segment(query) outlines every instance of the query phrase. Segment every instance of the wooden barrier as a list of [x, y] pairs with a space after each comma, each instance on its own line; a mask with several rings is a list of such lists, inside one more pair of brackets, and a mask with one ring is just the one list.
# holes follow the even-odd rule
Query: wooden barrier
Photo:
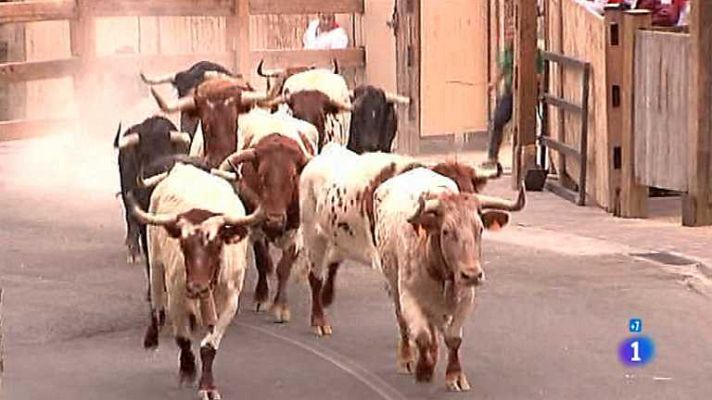
[[[65, 0], [61, 1], [41, 1], [0, 3], [0, 23], [16, 23], [52, 20], [69, 20], [71, 57], [65, 59], [19, 62], [0, 64], [0, 82], [22, 82], [73, 76], [75, 97], [81, 110], [91, 110], [91, 83], [98, 73], [137, 76], [138, 72], [157, 73], [180, 70], [198, 61], [209, 59], [250, 77], [257, 63], [263, 58], [269, 66], [302, 65], [329, 65], [334, 58], [346, 71], [363, 70], [365, 66], [365, 49], [361, 47], [338, 50], [316, 51], [310, 50], [250, 49], [250, 15], [288, 15], [327, 12], [360, 14], [364, 12], [364, 0], [335, 0], [327, 2], [320, 0], [297, 0], [288, 2], [272, 0], [165, 0], [158, 2], [148, 2], [141, 0]], [[159, 42], [156, 54], [145, 54], [97, 55], [95, 46], [97, 18], [115, 16], [136, 16], [140, 17], [169, 16], [210, 16], [223, 18], [223, 30], [225, 49], [206, 53], [194, 52], [187, 54], [161, 54]], [[0, 141], [36, 136], [42, 127], [52, 130], [66, 125], [66, 121], [53, 119], [0, 122]]]
[[[609, 142], [607, 93], [608, 89], [606, 56], [607, 52], [607, 23], [604, 17], [595, 13], [573, 0], [549, 0], [547, 6], [547, 28], [549, 51], [590, 63], [590, 95], [588, 122], [588, 131], [592, 132], [587, 143], [587, 194], [595, 203], [604, 208], [609, 208], [611, 198], [610, 193]], [[576, 104], [582, 104], [581, 91], [582, 71], [567, 70], [552, 66], [550, 70], [549, 92]], [[558, 141], [579, 147], [581, 140], [581, 119], [577, 116], [558, 110], [549, 114], [548, 126], [552, 137]], [[579, 184], [579, 166], [575, 159], [567, 158], [560, 152], [553, 162], [562, 183], [574, 190]]]
[[687, 160], [688, 144], [686, 139], [688, 134], [689, 84], [689, 35], [656, 31], [637, 31], [635, 46], [635, 94], [634, 99], [635, 175], [636, 181], [642, 185], [681, 191], [687, 191]]
[[2, 376], [4, 372], [4, 347], [3, 342], [4, 344], [3, 337], [4, 330], [3, 317], [3, 290], [4, 289], [0, 288], [0, 397], [2, 397], [2, 390], [3, 390], [2, 386], [3, 380]]

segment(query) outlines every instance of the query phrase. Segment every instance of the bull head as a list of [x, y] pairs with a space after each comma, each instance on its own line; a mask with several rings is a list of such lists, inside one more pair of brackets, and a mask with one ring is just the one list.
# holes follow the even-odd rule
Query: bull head
[[212, 299], [212, 290], [220, 269], [221, 251], [224, 244], [236, 243], [246, 236], [248, 228], [261, 222], [264, 217], [260, 208], [248, 216], [239, 215], [217, 214], [206, 210], [194, 209], [178, 214], [157, 214], [144, 211], [138, 205], [132, 193], [127, 196], [131, 213], [141, 222], [148, 225], [162, 226], [171, 238], [178, 239], [185, 260], [186, 280], [186, 294], [190, 298]]
[[247, 194], [251, 192], [257, 202], [264, 208], [266, 217], [265, 226], [270, 232], [281, 233], [286, 227], [288, 213], [293, 206], [298, 203], [298, 193], [299, 175], [307, 162], [306, 157], [296, 141], [278, 134], [274, 134], [264, 138], [257, 143], [254, 148], [239, 151], [228, 157], [222, 164], [220, 169], [224, 171], [237, 170], [242, 165], [241, 174], [245, 179], [241, 184], [240, 194]]
[[484, 229], [498, 230], [509, 222], [509, 214], [505, 211], [520, 211], [525, 205], [525, 190], [522, 185], [517, 200], [513, 201], [500, 198], [468, 193], [458, 193], [424, 194], [419, 197], [416, 209], [407, 220], [418, 232], [424, 232], [426, 236], [428, 254], [426, 262], [432, 275], [446, 282], [450, 281], [457, 286], [472, 286], [484, 282], [484, 273], [480, 259], [482, 240], [482, 233]]

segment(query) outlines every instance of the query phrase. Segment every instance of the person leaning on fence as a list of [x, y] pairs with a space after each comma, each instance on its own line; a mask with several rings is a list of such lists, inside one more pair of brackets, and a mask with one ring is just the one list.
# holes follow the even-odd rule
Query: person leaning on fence
[[656, 26], [677, 26], [681, 13], [685, 8], [687, 0], [638, 0], [636, 6], [637, 9], [649, 9], [652, 13], [652, 24]]
[[304, 49], [342, 49], [347, 47], [349, 39], [345, 29], [338, 24], [333, 13], [320, 13], [319, 18], [311, 21], [303, 37]]
[[[513, 38], [507, 38], [505, 46], [498, 60], [498, 70], [494, 81], [490, 83], [490, 89], [494, 88], [498, 89], [497, 99], [493, 117], [489, 127], [488, 160], [482, 164], [482, 168], [492, 169], [496, 168], [498, 173], [502, 173], [502, 167], [499, 161], [499, 153], [503, 138], [503, 130], [512, 117], [514, 98], [512, 88], [514, 64]], [[544, 61], [539, 50], [537, 57], [537, 71], [540, 77], [544, 70]]]

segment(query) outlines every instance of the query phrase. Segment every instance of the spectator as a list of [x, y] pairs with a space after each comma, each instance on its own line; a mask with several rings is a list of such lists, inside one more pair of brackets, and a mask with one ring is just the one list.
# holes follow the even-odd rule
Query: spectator
[[680, 18], [678, 19], [677, 26], [688, 26], [689, 24], [688, 20], [689, 18], [690, 9], [692, 0], [687, 0], [689, 1], [686, 1], [680, 13]]
[[681, 12], [685, 7], [686, 0], [638, 0], [637, 3], [636, 8], [641, 9], [649, 9], [652, 13], [652, 24], [656, 26], [675, 26], [678, 22]]
[[320, 13], [318, 19], [311, 21], [303, 37], [304, 49], [342, 49], [348, 47], [348, 36], [346, 32], [337, 22], [333, 13]]

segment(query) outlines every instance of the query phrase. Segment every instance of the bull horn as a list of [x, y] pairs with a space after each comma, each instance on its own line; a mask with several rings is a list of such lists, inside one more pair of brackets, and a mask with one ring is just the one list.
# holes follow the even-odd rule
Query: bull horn
[[474, 168], [476, 177], [478, 178], [487, 179], [495, 179], [500, 177], [501, 175], [497, 169], [493, 171], [489, 169], [483, 171], [483, 170], [478, 168]]
[[253, 160], [256, 156], [255, 149], [245, 149], [236, 152], [227, 157], [221, 164], [219, 167], [220, 170], [224, 171], [228, 171], [234, 170], [239, 165], [244, 162]]
[[262, 59], [258, 65], [257, 70], [257, 74], [262, 77], [267, 78], [273, 78], [278, 76], [286, 72], [282, 69], [273, 69], [265, 71], [263, 68], [264, 63], [264, 59]]
[[416, 210], [410, 217], [406, 218], [409, 223], [414, 223], [422, 214], [426, 212], [435, 210], [439, 206], [439, 202], [437, 199], [433, 199], [425, 200], [423, 193], [418, 199], [418, 205]]
[[132, 133], [130, 134], [124, 135], [123, 137], [119, 138], [118, 144], [118, 148], [121, 150], [137, 145], [140, 141], [140, 137], [138, 133]]
[[137, 186], [140, 188], [150, 188], [155, 186], [163, 180], [168, 176], [168, 172], [159, 173], [148, 178], [144, 179], [142, 171], [137, 175]]
[[338, 74], [340, 73], [339, 69], [339, 65], [337, 60], [338, 59], [334, 58], [332, 60], [332, 71], [334, 74]]
[[351, 104], [345, 103], [335, 99], [330, 99], [330, 104], [338, 110], [344, 112], [351, 112], [353, 109]]
[[410, 98], [408, 97], [389, 92], [385, 91], [385, 97], [387, 102], [401, 104], [406, 105], [410, 104]]
[[170, 131], [170, 140], [173, 142], [182, 143], [188, 145], [192, 144], [191, 143], [191, 138], [189, 134], [185, 132], [179, 131]]
[[147, 212], [141, 209], [131, 191], [127, 193], [128, 208], [137, 220], [142, 223], [148, 225], [156, 225], [163, 226], [171, 224], [175, 224], [178, 220], [178, 216], [174, 214], [156, 214]]
[[269, 99], [269, 93], [263, 93], [251, 91], [242, 91], [241, 94], [241, 101], [243, 104], [248, 103], [253, 103], [262, 102]]
[[224, 223], [228, 225], [239, 226], [251, 226], [256, 224], [262, 221], [264, 217], [264, 213], [262, 207], [258, 206], [256, 210], [252, 213], [248, 215], [244, 216], [235, 216], [226, 214], [222, 216]]
[[195, 108], [195, 100], [192, 95], [186, 96], [174, 101], [170, 104], [158, 94], [158, 93], [152, 86], [151, 93], [154, 98], [162, 111], [170, 113], [173, 112], [182, 111]]
[[220, 169], [216, 169], [214, 168], [209, 172], [214, 175], [229, 181], [233, 182], [238, 180], [238, 176], [237, 173], [225, 171]]
[[143, 72], [140, 72], [140, 76], [143, 82], [149, 85], [156, 85], [166, 83], [173, 83], [175, 78], [175, 74], [165, 75], [160, 77], [154, 78], [150, 78], [146, 76]]
[[523, 209], [526, 203], [526, 190], [525, 185], [522, 181], [519, 191], [518, 196], [516, 200], [509, 200], [497, 197], [476, 194], [475, 197], [479, 200], [481, 209], [492, 209], [510, 211], [519, 211]]
[[282, 95], [270, 98], [271, 99], [261, 104], [263, 107], [270, 108], [277, 106], [284, 103], [288, 103], [290, 100], [290, 95], [288, 94], [284, 94], [286, 95]]

